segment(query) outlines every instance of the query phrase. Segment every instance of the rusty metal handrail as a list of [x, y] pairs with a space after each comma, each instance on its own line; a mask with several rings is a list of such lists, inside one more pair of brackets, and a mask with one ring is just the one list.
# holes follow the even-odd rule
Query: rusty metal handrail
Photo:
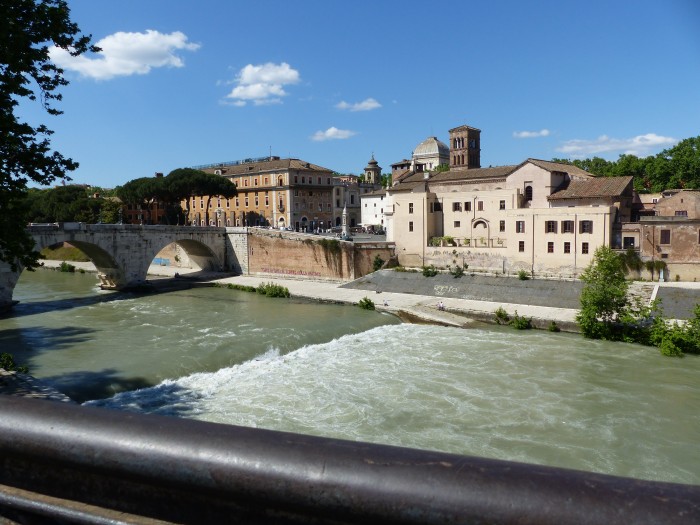
[[562, 469], [217, 424], [158, 416], [148, 416], [33, 399], [0, 396], [0, 516], [32, 524], [46, 517], [60, 518], [61, 523], [106, 523], [163, 521], [185, 523], [455, 523], [536, 524], [700, 523], [700, 487], [629, 479]]

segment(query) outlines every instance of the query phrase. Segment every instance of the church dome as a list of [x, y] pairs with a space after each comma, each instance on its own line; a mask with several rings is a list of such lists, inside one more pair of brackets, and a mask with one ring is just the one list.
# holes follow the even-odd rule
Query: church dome
[[429, 137], [429, 138], [420, 143], [415, 149], [413, 155], [414, 158], [429, 157], [449, 157], [449, 147], [435, 137]]

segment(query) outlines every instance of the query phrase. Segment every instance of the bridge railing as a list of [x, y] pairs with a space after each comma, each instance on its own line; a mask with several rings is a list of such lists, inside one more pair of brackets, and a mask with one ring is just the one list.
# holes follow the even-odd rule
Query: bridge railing
[[635, 480], [560, 469], [417, 450], [238, 427], [168, 417], [140, 415], [33, 399], [0, 396], [0, 515], [17, 522], [102, 523], [148, 522], [152, 519], [182, 523], [454, 523], [533, 524], [700, 523], [700, 487]]

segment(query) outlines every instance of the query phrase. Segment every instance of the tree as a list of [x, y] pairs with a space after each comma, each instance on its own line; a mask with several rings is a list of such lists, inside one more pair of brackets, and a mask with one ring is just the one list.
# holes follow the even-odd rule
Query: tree
[[32, 181], [41, 185], [46, 185], [57, 179], [66, 178], [66, 173], [75, 170], [79, 164], [51, 149], [49, 137], [53, 132], [45, 125], [33, 126], [19, 119], [17, 114], [20, 100], [38, 101], [47, 113], [53, 116], [62, 113], [52, 105], [62, 98], [59, 88], [68, 84], [61, 69], [51, 62], [49, 54], [49, 43], [67, 50], [74, 56], [99, 49], [90, 44], [91, 36], [79, 35], [80, 29], [69, 18], [69, 9], [65, 0], [0, 0], [0, 261], [5, 261], [15, 270], [21, 265], [27, 267], [35, 266], [38, 254], [34, 249], [32, 239], [25, 230], [26, 218], [20, 202], [27, 193], [27, 184]]
[[616, 326], [620, 319], [625, 314], [628, 303], [627, 296], [628, 287], [621, 259], [613, 250], [606, 246], [602, 246], [595, 250], [593, 261], [584, 271], [580, 278], [585, 282], [580, 298], [581, 308], [576, 318], [584, 336], [589, 338], [619, 340], [620, 334]]

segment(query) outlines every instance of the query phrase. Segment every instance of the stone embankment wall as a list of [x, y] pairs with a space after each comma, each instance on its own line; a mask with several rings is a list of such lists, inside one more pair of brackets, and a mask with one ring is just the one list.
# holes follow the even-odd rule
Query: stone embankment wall
[[357, 243], [342, 241], [334, 238], [273, 230], [251, 229], [247, 237], [247, 273], [254, 275], [268, 275], [341, 281], [350, 281], [367, 274], [373, 270], [374, 259], [377, 255], [384, 261], [389, 260], [393, 254], [393, 243]]
[[442, 273], [432, 277], [424, 277], [421, 273], [397, 272], [390, 269], [373, 273], [344, 286], [378, 292], [387, 291], [431, 296], [492, 302], [506, 304], [519, 304], [572, 309], [578, 309], [580, 305], [580, 295], [583, 285], [582, 281], [552, 280], [538, 279], [526, 280], [505, 276], [472, 275], [466, 274], [460, 278], [454, 278], [451, 274]]

